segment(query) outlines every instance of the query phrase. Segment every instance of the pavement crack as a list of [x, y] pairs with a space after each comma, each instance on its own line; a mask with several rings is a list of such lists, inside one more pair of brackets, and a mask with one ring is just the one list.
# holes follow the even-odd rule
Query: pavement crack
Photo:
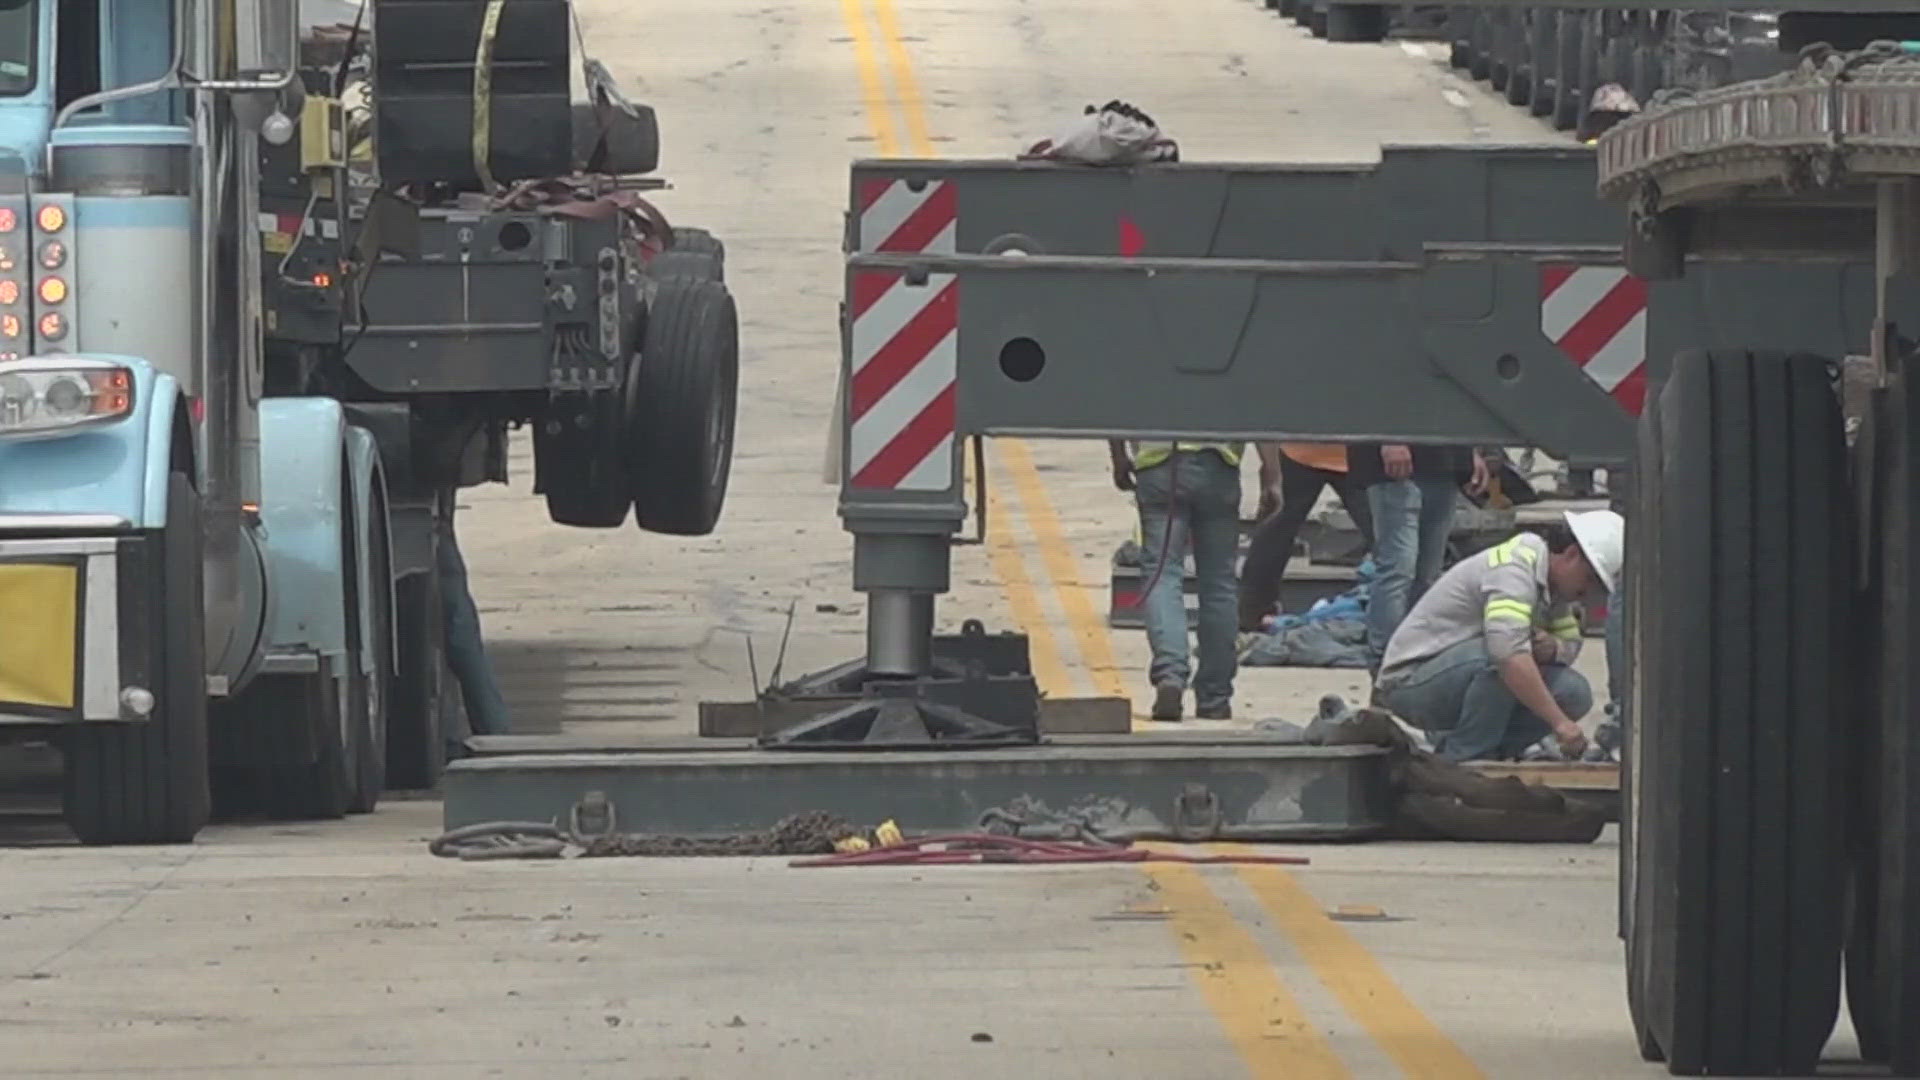
[[52, 975], [47, 969], [93, 940], [106, 930], [125, 921], [146, 899], [171, 882], [181, 871], [195, 860], [198, 851], [190, 849], [186, 855], [163, 875], [143, 889], [115, 913], [72, 941], [14, 975], [16, 979], [48, 978]]

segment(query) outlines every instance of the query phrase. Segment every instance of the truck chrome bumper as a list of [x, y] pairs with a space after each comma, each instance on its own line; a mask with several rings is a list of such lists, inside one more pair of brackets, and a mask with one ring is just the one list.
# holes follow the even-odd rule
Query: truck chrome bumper
[[145, 631], [156, 625], [161, 613], [151, 609], [159, 546], [139, 535], [0, 538], [0, 725], [136, 721], [147, 719], [154, 705], [150, 690], [153, 636]]

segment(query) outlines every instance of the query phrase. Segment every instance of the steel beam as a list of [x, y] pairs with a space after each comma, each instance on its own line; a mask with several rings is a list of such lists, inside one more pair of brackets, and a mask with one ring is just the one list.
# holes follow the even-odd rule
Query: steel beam
[[965, 751], [799, 753], [662, 742], [658, 749], [632, 752], [531, 754], [469, 758], [450, 764], [442, 777], [447, 829], [489, 821], [569, 821], [571, 809], [597, 791], [614, 807], [614, 831], [713, 837], [765, 830], [792, 813], [818, 809], [866, 826], [893, 819], [910, 835], [977, 829], [987, 811], [1000, 810], [1045, 826], [1082, 817], [1105, 834], [1138, 839], [1203, 840], [1364, 839], [1385, 830], [1392, 810], [1388, 752], [1381, 747], [1286, 747], [1255, 736], [1209, 735], [1062, 738], [1038, 747]]

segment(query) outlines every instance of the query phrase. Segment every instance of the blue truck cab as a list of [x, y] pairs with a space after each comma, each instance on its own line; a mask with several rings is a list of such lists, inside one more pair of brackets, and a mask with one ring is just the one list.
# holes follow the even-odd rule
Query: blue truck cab
[[263, 396], [257, 159], [264, 129], [284, 139], [302, 104], [293, 82], [298, 14], [293, 0], [5, 0], [0, 3], [0, 741], [49, 740], [64, 753], [66, 819], [85, 843], [186, 842], [207, 822], [219, 781], [253, 787], [286, 816], [325, 817], [371, 808], [383, 787], [386, 685], [392, 665], [392, 586], [381, 458], [375, 441], [333, 397]]

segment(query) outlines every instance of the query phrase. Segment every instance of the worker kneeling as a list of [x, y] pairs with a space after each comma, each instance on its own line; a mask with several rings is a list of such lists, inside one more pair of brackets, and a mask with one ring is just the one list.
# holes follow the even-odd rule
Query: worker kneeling
[[1623, 558], [1623, 520], [1614, 510], [1566, 514], [1566, 527], [1550, 539], [1524, 532], [1455, 564], [1430, 587], [1390, 638], [1376, 684], [1376, 702], [1430, 733], [1436, 755], [1446, 760], [1513, 759], [1551, 733], [1570, 757], [1584, 752], [1586, 739], [1577, 722], [1593, 707], [1589, 682], [1571, 667], [1581, 648], [1582, 630], [1573, 604], [1615, 590]]

